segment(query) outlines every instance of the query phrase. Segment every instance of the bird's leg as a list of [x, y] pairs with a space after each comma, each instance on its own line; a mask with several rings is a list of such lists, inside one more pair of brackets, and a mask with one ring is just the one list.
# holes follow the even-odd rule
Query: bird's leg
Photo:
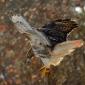
[[44, 66], [40, 68], [40, 73], [42, 78], [46, 76], [48, 76], [48, 75], [50, 72], [49, 68], [47, 68]]

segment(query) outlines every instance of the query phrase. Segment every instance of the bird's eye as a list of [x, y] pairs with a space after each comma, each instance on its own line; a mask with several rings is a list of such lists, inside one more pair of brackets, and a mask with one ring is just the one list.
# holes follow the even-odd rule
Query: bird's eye
[[20, 25], [21, 24], [23, 23], [19, 21]]
[[39, 44], [42, 45], [42, 43]]
[[23, 23], [20, 21], [15, 22], [21, 24]]

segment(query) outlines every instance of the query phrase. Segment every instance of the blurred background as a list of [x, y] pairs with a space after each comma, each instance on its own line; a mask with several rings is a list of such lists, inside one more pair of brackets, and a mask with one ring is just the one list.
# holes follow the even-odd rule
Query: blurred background
[[69, 36], [68, 39], [72, 40], [73, 39], [83, 39], [85, 42], [85, 0], [0, 0], [0, 85], [85, 85], [85, 45], [74, 52], [63, 60], [60, 65], [56, 67], [52, 66], [51, 65], [49, 76], [48, 75], [42, 78], [40, 74], [39, 70], [42, 66], [40, 59], [38, 59], [32, 56], [30, 58], [32, 57], [31, 62], [27, 56], [27, 53], [29, 49], [29, 40], [26, 36], [19, 33], [14, 26], [10, 20], [11, 19], [9, 19], [12, 14], [20, 14], [24, 16], [31, 25], [32, 26], [37, 28], [41, 28], [42, 26], [50, 21], [58, 19], [63, 19], [70, 18], [78, 23], [79, 27], [73, 31], [72, 32]]

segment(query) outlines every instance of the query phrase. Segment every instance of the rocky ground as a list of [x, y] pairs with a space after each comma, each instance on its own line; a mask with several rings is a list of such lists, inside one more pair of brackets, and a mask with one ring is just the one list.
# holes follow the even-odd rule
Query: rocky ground
[[[29, 47], [29, 40], [26, 36], [19, 33], [9, 19], [10, 16], [17, 13], [21, 14], [28, 20], [31, 25], [38, 28], [42, 26], [44, 26], [42, 25], [49, 22], [47, 21], [50, 21], [61, 18], [71, 18], [77, 20], [79, 24], [79, 28], [75, 29], [68, 38], [71, 40], [72, 39], [83, 39], [85, 42], [85, 36], [84, 38], [85, 32], [85, 30], [83, 25], [80, 24], [85, 21], [85, 12], [79, 15], [77, 15], [72, 11], [71, 11], [69, 7], [73, 6], [70, 4], [71, 2], [70, 0], [21, 0], [0, 0], [0, 85], [85, 85], [85, 45], [82, 47], [78, 49], [69, 56], [66, 56], [64, 60], [62, 61], [60, 65], [56, 67], [52, 66], [51, 65], [49, 76], [46, 75], [43, 79], [41, 76], [39, 70], [42, 66], [40, 59], [38, 59], [33, 56], [32, 55], [31, 62], [28, 63], [26, 62], [30, 60], [27, 58], [27, 54]], [[76, 1], [78, 4], [80, 0], [79, 0], [73, 0]], [[82, 1], [80, 5], [83, 3]], [[74, 2], [71, 3], [75, 4], [74, 3]]]

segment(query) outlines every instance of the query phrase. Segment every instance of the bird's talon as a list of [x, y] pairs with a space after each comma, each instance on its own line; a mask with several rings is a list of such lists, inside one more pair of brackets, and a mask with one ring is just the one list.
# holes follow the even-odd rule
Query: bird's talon
[[50, 71], [49, 69], [43, 66], [44, 67], [41, 67], [40, 71], [41, 77], [43, 77], [48, 76], [48, 75]]

